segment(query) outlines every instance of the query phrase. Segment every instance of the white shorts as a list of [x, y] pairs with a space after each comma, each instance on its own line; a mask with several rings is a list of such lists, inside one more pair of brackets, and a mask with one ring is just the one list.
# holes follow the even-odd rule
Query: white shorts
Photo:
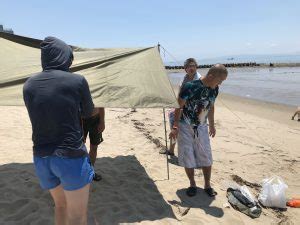
[[206, 125], [198, 126], [197, 131], [198, 129], [198, 137], [194, 132], [193, 127], [185, 123], [180, 122], [178, 129], [178, 161], [180, 166], [187, 168], [198, 168], [211, 166], [213, 161], [212, 156], [209, 136], [208, 131], [208, 126]]

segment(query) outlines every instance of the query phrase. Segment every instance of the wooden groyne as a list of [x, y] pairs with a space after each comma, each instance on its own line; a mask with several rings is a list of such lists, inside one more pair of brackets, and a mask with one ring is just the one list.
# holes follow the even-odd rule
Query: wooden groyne
[[[227, 67], [254, 67], [259, 66], [261, 65], [255, 62], [248, 62], [246, 63], [232, 63], [222, 64], [225, 65]], [[165, 66], [165, 69], [169, 70], [184, 69], [184, 66]], [[201, 68], [209, 68], [213, 66], [215, 64], [206, 64], [202, 65], [200, 65], [198, 66], [199, 70]]]

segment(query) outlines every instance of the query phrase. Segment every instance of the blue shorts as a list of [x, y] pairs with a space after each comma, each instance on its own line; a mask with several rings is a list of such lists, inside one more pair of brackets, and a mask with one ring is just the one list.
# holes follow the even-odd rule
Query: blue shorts
[[94, 174], [93, 166], [92, 168], [89, 157], [85, 156], [80, 158], [63, 158], [55, 156], [41, 157], [34, 156], [34, 163], [37, 176], [39, 178], [40, 184], [43, 189], [52, 189], [56, 187], [61, 184], [64, 190], [70, 191], [79, 189], [83, 187], [92, 182]]

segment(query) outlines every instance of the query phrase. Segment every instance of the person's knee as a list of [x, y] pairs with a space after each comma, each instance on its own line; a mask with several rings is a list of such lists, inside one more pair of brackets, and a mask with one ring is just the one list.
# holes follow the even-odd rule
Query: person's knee
[[96, 154], [97, 153], [98, 145], [90, 144], [90, 151]]
[[90, 148], [90, 152], [94, 153], [92, 154], [97, 154], [97, 145], [96, 147], [92, 147]]
[[55, 208], [66, 208], [67, 204], [65, 195], [61, 186], [59, 186], [54, 189], [50, 190], [51, 195], [54, 202]]
[[194, 172], [194, 168], [189, 168], [185, 167], [185, 170], [190, 173]]
[[[67, 207], [68, 213], [69, 216], [73, 218], [78, 218], [85, 217], [87, 212], [87, 202], [85, 202], [85, 200], [82, 201], [84, 202], [75, 201], [77, 202], [70, 202]], [[84, 197], [82, 198], [84, 199]]]
[[55, 208], [66, 208], [67, 206], [65, 198], [60, 198], [62, 199], [57, 199], [54, 201], [55, 205]]
[[[79, 213], [73, 213], [75, 212], [71, 213], [69, 211], [68, 215], [69, 221], [74, 221], [78, 222], [81, 221], [85, 221], [86, 217], [86, 214], [81, 213], [83, 212]], [[80, 224], [82, 223], [77, 223]], [[73, 224], [72, 222], [71, 224]]]
[[[72, 191], [65, 191], [67, 203], [67, 211], [68, 217], [70, 221], [85, 221], [86, 219], [88, 205], [88, 201], [90, 184], [87, 184], [87, 185], [80, 189]], [[72, 224], [82, 224], [80, 223], [69, 223]]]
[[[72, 209], [68, 208], [68, 218], [70, 222], [73, 221], [79, 224], [82, 224], [79, 222], [84, 222], [86, 220], [86, 216], [87, 212], [86, 209], [84, 209], [79, 207], [75, 209], [74, 208]], [[69, 223], [72, 224], [74, 223]]]

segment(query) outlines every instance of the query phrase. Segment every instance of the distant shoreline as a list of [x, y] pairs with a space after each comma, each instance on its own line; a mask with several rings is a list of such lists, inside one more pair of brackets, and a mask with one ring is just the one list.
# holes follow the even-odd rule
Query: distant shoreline
[[[261, 63], [259, 67], [300, 67], [300, 62], [298, 63], [271, 63], [267, 64], [265, 63]], [[273, 64], [273, 66], [270, 66], [270, 64]]]
[[[230, 66], [227, 68], [268, 68], [285, 67], [300, 67], [300, 62], [298, 63], [272, 63], [266, 64], [268, 63], [262, 63], [258, 65], [252, 66]], [[183, 73], [185, 72], [184, 69], [167, 69], [165, 70], [169, 73]], [[204, 68], [198, 68], [201, 69], [206, 69]], [[207, 68], [209, 68], [208, 66]]]

